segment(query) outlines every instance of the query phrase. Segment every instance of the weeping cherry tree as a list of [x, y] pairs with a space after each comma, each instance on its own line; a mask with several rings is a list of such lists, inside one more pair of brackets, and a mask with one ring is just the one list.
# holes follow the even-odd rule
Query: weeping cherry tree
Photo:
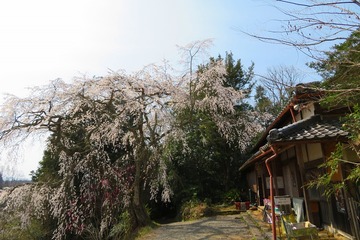
[[[42, 209], [44, 201], [49, 205], [51, 215], [57, 222], [52, 239], [62, 239], [67, 236], [74, 239], [88, 232], [97, 232], [100, 239], [104, 239], [109, 235], [113, 226], [119, 221], [118, 216], [127, 210], [133, 220], [133, 226], [143, 226], [149, 223], [149, 218], [144, 207], [144, 193], [152, 198], [160, 194], [163, 201], [170, 201], [172, 194], [167, 178], [166, 157], [163, 153], [164, 145], [169, 138], [183, 138], [182, 127], [176, 123], [175, 116], [180, 110], [189, 107], [200, 110], [206, 110], [212, 117], [221, 135], [233, 143], [235, 137], [242, 136], [237, 143], [244, 148], [252, 136], [261, 130], [260, 124], [253, 122], [244, 123], [242, 119], [229, 121], [225, 116], [234, 113], [234, 100], [244, 98], [243, 92], [224, 86], [224, 65], [220, 60], [190, 78], [171, 75], [168, 71], [169, 67], [149, 66], [131, 75], [123, 72], [113, 72], [104, 77], [86, 78], [79, 78], [70, 83], [57, 79], [44, 86], [34, 88], [28, 97], [23, 98], [8, 96], [1, 109], [0, 122], [0, 140], [4, 147], [18, 146], [23, 140], [44, 134], [52, 134], [48, 143], [49, 151], [58, 156], [60, 182], [50, 188], [46, 183], [34, 188], [34, 195], [47, 191], [46, 200], [36, 201], [24, 208]], [[189, 86], [193, 87], [191, 93], [202, 92], [203, 98], [194, 99], [190, 97]], [[13, 204], [17, 201], [15, 194], [12, 199]], [[25, 211], [20, 214], [33, 214]], [[21, 223], [26, 226], [26, 220]]]

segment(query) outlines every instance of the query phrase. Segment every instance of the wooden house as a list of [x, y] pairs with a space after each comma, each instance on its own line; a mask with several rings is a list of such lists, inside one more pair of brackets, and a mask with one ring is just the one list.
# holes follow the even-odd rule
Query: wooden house
[[[293, 203], [299, 202], [303, 205], [297, 213], [300, 220], [307, 220], [319, 227], [328, 229], [333, 232], [338, 232], [351, 238], [360, 239], [359, 226], [360, 207], [359, 202], [360, 186], [354, 183], [346, 183], [346, 190], [342, 189], [328, 197], [324, 195], [324, 189], [306, 186], [308, 182], [315, 179], [324, 174], [325, 169], [318, 167], [327, 160], [336, 147], [337, 143], [349, 143], [348, 133], [342, 129], [341, 117], [347, 113], [347, 108], [327, 109], [320, 106], [318, 101], [321, 97], [322, 93], [316, 90], [307, 88], [304, 84], [296, 86], [293, 97], [290, 102], [270, 125], [257, 143], [253, 149], [252, 156], [241, 166], [240, 170], [246, 177], [249, 187], [257, 196], [257, 204], [264, 205], [263, 200], [271, 198], [271, 191], [274, 196], [290, 195]], [[352, 167], [354, 162], [360, 162], [357, 154], [344, 147], [343, 152], [344, 163], [339, 164], [337, 172], [331, 179], [334, 183], [343, 181]]]

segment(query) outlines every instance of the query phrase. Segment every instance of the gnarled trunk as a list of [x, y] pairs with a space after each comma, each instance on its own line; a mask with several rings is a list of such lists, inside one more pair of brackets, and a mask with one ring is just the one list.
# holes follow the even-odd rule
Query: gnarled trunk
[[135, 175], [133, 189], [132, 208], [132, 212], [133, 212], [137, 227], [145, 226], [149, 224], [150, 222], [150, 218], [146, 211], [146, 210], [142, 201], [141, 192], [142, 192], [141, 183], [141, 163], [139, 159], [135, 160]]

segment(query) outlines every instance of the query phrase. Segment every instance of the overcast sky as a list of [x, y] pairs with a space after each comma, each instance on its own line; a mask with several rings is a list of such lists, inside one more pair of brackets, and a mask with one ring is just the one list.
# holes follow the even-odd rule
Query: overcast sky
[[[190, 42], [212, 38], [215, 45], [209, 50], [213, 56], [224, 55], [226, 51], [232, 51], [236, 59], [240, 58], [245, 67], [255, 62], [255, 73], [264, 74], [268, 68], [280, 65], [294, 66], [304, 72], [306, 81], [315, 80], [311, 70], [304, 65], [310, 60], [294, 49], [279, 45], [272, 45], [260, 42], [241, 33], [238, 29], [257, 33], [261, 33], [274, 27], [279, 27], [276, 22], [279, 12], [267, 3], [276, 1], [248, 0], [98, 0], [64, 0], [60, 1], [44, 0], [15, 0], [0, 2], [0, 70], [1, 84], [0, 93], [10, 93], [22, 96], [26, 93], [26, 87], [42, 85], [53, 79], [61, 78], [68, 82], [76, 75], [103, 76], [110, 70], [123, 69], [130, 73], [150, 63], [159, 63], [166, 58], [175, 66], [180, 57], [176, 45], [185, 45]], [[41, 160], [42, 151], [30, 144], [30, 154], [26, 154], [19, 160], [16, 176], [27, 177], [31, 170], [36, 170], [38, 161]], [[8, 164], [0, 161], [0, 167], [7, 169]]]

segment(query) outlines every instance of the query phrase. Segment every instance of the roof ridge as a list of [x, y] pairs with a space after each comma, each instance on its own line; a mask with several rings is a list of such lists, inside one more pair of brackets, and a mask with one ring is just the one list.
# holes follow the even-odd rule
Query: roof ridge
[[290, 134], [299, 128], [299, 127], [303, 128], [313, 123], [319, 122], [319, 120], [323, 119], [320, 117], [322, 116], [318, 114], [310, 117], [311, 118], [303, 119], [301, 120], [288, 125], [281, 128], [275, 128], [270, 130], [267, 138], [268, 142], [271, 142]]

